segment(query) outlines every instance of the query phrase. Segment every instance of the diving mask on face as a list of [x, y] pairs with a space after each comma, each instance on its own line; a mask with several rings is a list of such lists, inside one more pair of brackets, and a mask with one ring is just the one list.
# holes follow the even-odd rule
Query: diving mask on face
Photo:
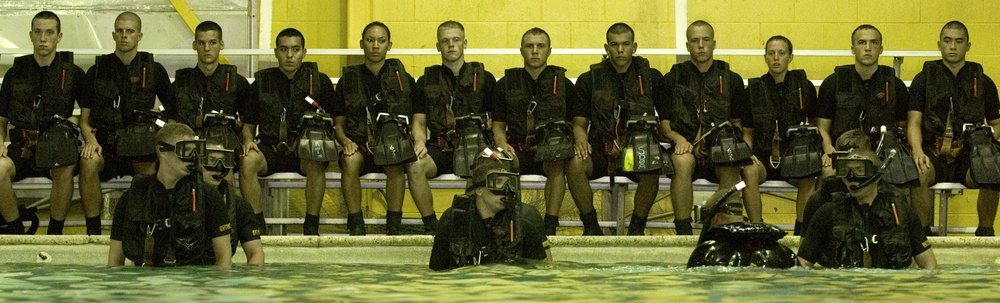
[[204, 159], [206, 151], [206, 140], [192, 139], [194, 140], [185, 140], [179, 141], [173, 145], [168, 144], [164, 142], [158, 142], [158, 150], [161, 152], [174, 152], [177, 156], [177, 157], [186, 162], [192, 162], [198, 159]]
[[222, 174], [215, 177], [218, 179], [222, 179], [234, 168], [235, 160], [235, 155], [234, 150], [217, 148], [206, 148], [206, 155], [202, 164], [204, 169], [215, 172], [219, 172]]
[[876, 168], [876, 163], [872, 158], [878, 159], [872, 151], [866, 158], [863, 151], [852, 150], [845, 152], [835, 152], [833, 156], [834, 157], [833, 166], [836, 172], [836, 176], [850, 182], [856, 182], [861, 184], [852, 187], [859, 189], [875, 183], [884, 173], [889, 164], [897, 154], [897, 150], [890, 150], [882, 165]]
[[496, 195], [505, 195], [517, 193], [520, 189], [519, 180], [519, 175], [520, 174], [502, 171], [494, 171], [487, 174], [485, 187]]

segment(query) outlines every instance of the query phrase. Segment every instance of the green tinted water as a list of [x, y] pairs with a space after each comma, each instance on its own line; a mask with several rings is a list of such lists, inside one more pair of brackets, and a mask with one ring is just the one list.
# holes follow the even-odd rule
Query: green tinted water
[[230, 270], [207, 268], [108, 268], [100, 266], [19, 264], [4, 264], [0, 271], [0, 302], [56, 301], [209, 302], [401, 301], [412, 302], [552, 301], [573, 302], [620, 302], [624, 301], [733, 302], [879, 301], [886, 302], [939, 301], [996, 301], [1000, 294], [1000, 268], [947, 268], [938, 271], [916, 270], [895, 271], [879, 270], [776, 270], [720, 268], [685, 269], [681, 266], [660, 264], [589, 264], [557, 262], [528, 267], [498, 266], [471, 267], [442, 273], [429, 272], [424, 265], [306, 264], [272, 264], [262, 268], [239, 266]]

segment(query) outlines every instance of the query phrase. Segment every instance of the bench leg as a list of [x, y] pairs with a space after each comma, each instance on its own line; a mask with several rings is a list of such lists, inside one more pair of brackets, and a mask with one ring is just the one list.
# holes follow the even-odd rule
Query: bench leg
[[940, 197], [939, 220], [939, 229], [938, 234], [943, 237], [947, 236], [948, 232], [948, 220], [947, 216], [948, 212], [948, 202], [951, 191], [946, 190], [940, 192]]

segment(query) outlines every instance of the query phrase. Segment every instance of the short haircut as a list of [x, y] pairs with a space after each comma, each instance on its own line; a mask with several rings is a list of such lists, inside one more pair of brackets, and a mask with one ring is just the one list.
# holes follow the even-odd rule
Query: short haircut
[[714, 38], [714, 28], [711, 24], [706, 21], [702, 20], [696, 20], [689, 25], [686, 31], [690, 31], [691, 28], [698, 26], [704, 26], [709, 28], [712, 33], [712, 34]]
[[362, 40], [364, 40], [365, 33], [371, 28], [377, 26], [384, 28], [386, 30], [387, 40], [391, 42], [391, 33], [388, 27], [388, 26], [381, 22], [377, 21], [373, 21], [365, 26], [362, 32]]
[[142, 22], [140, 17], [136, 14], [132, 12], [128, 11], [127, 11], [118, 15], [115, 20], [116, 24], [119, 21], [135, 21], [137, 24], [137, 28], [138, 32], [141, 32], [142, 26]]
[[535, 27], [528, 30], [523, 34], [521, 40], [522, 44], [527, 35], [544, 35], [546, 38], [547, 42], [551, 48], [551, 40], [549, 34], [544, 30], [538, 27]]
[[475, 167], [472, 172], [472, 184], [468, 189], [467, 187], [466, 193], [470, 193], [479, 188], [485, 187], [486, 183], [487, 175], [492, 172], [497, 171], [506, 171], [506, 166], [499, 161], [495, 160], [489, 160], [483, 162]]
[[456, 28], [460, 30], [464, 33], [465, 31], [464, 27], [460, 22], [452, 20], [448, 20], [440, 24], [437, 29], [439, 31], [443, 29], [452, 28]]
[[844, 151], [852, 149], [861, 149], [859, 148], [871, 149], [870, 139], [868, 134], [859, 129], [852, 129], [843, 133], [836, 139], [835, 146], [836, 150]]
[[635, 41], [635, 35], [634, 31], [631, 26], [627, 24], [618, 22], [610, 26], [606, 33], [606, 39], [609, 40], [611, 34], [617, 34], [630, 33], [632, 36], [632, 41]]
[[771, 36], [766, 42], [765, 45], [765, 52], [767, 48], [767, 45], [774, 41], [781, 41], [785, 42], [788, 48], [788, 53], [791, 54], [793, 53], [793, 48], [792, 43], [788, 38], [781, 35]]
[[169, 144], [174, 144], [182, 138], [185, 137], [193, 137], [197, 134], [188, 126], [184, 124], [175, 122], [171, 122], [166, 124], [157, 132], [155, 137], [157, 141]]
[[882, 34], [879, 29], [874, 26], [870, 24], [862, 24], [857, 27], [852, 33], [851, 38], [851, 45], [854, 45], [855, 41], [855, 37], [856, 33], [862, 30], [874, 30], [878, 33], [879, 41], [883, 40], [883, 38]]
[[275, 41], [275, 46], [278, 47], [280, 38], [285, 37], [296, 37], [300, 38], [302, 43], [302, 47], [305, 48], [306, 44], [305, 38], [302, 33], [298, 30], [294, 28], [286, 28], [281, 31], [278, 34]]
[[218, 32], [219, 37], [218, 38], [222, 41], [223, 32], [221, 26], [217, 23], [213, 21], [204, 21], [199, 24], [195, 29], [195, 33], [201, 32], [214, 31]]
[[32, 18], [32, 27], [35, 20], [42, 19], [46, 19], [55, 20], [57, 24], [56, 25], [57, 33], [61, 32], [61, 21], [58, 16], [54, 13], [50, 11], [42, 11], [38, 13]]
[[941, 30], [941, 34], [943, 34], [943, 31], [947, 29], [958, 29], [962, 30], [965, 34], [966, 41], [969, 41], [969, 32], [967, 28], [964, 23], [961, 22], [956, 20], [952, 20], [947, 23], [943, 26]]

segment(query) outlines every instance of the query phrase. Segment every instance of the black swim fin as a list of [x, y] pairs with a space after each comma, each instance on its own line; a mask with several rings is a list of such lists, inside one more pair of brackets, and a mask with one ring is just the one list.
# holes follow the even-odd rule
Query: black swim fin
[[981, 186], [992, 187], [996, 187], [1000, 186], [1000, 144], [993, 137], [991, 126], [979, 126], [977, 127], [967, 127], [964, 132], [966, 145], [969, 149], [970, 163], [970, 173], [972, 178], [975, 183]]
[[484, 123], [481, 117], [476, 116], [474, 117], [463, 117], [457, 118], [456, 126], [458, 133], [458, 141], [454, 149], [453, 158], [453, 167], [455, 175], [468, 178], [472, 176], [473, 165], [476, 158], [486, 147], [490, 146], [483, 127]]
[[884, 126], [872, 130], [873, 135], [877, 136], [878, 140], [872, 140], [877, 143], [876, 151], [880, 158], [884, 161], [892, 149], [897, 151], [896, 156], [889, 164], [887, 168], [887, 172], [882, 176], [883, 180], [891, 184], [902, 187], [909, 186], [913, 186], [919, 184], [919, 173], [911, 151], [909, 147], [905, 146], [901, 140], [903, 132], [901, 128], [895, 127], [888, 128]]
[[815, 126], [800, 125], [788, 128], [788, 135], [789, 145], [782, 154], [779, 168], [781, 177], [786, 178], [801, 178], [814, 176], [820, 173], [822, 168], [822, 140]]

